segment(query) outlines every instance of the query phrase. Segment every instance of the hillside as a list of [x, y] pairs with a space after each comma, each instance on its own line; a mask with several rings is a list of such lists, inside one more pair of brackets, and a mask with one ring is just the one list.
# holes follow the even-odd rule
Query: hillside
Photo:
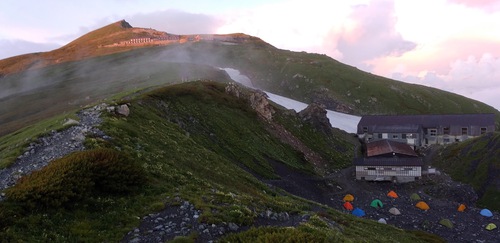
[[500, 163], [498, 159], [500, 155], [500, 134], [496, 132], [487, 134], [475, 139], [441, 148], [436, 152], [432, 160], [432, 163], [448, 173], [455, 180], [471, 184], [478, 193], [479, 197], [478, 204], [485, 207], [500, 211], [500, 206], [498, 202], [500, 199]]
[[[354, 148], [353, 141], [346, 140], [349, 136], [333, 129], [327, 133], [300, 119], [297, 114], [273, 106], [260, 98], [258, 106], [253, 106], [257, 92], [213, 82], [195, 82], [168, 87], [143, 94], [131, 100], [121, 101], [130, 107], [130, 114], [125, 116], [114, 113], [112, 108], [99, 108], [103, 122], [99, 127], [106, 136], [98, 133], [85, 138], [86, 151], [69, 154], [53, 162], [42, 170], [24, 178], [15, 186], [6, 190], [7, 200], [0, 203], [0, 238], [10, 241], [118, 241], [124, 238], [131, 240], [137, 237], [154, 240], [146, 237], [154, 235], [163, 241], [185, 234], [184, 239], [203, 241], [220, 238], [219, 231], [228, 238], [221, 241], [252, 240], [255, 234], [272, 241], [284, 237], [288, 239], [323, 241], [334, 239], [345, 241], [418, 242], [437, 238], [422, 232], [405, 231], [338, 212], [318, 203], [294, 196], [277, 187], [268, 185], [286, 179], [280, 172], [285, 169], [315, 181], [322, 165], [327, 170], [346, 167]], [[159, 233], [140, 235], [145, 226], [159, 221], [159, 216], [184, 227], [177, 233], [153, 230]], [[263, 115], [258, 107], [266, 107], [274, 112], [271, 118]], [[195, 220], [180, 218], [174, 216], [183, 211]], [[274, 225], [243, 231], [252, 225]], [[272, 133], [275, 127], [282, 127], [283, 133]], [[306, 156], [305, 148], [316, 156]], [[298, 150], [291, 141], [302, 144]]]
[[[437, 89], [395, 81], [364, 72], [323, 55], [295, 52], [278, 49], [264, 42], [258, 38], [242, 34], [220, 35], [201, 35], [181, 36], [149, 29], [133, 28], [124, 21], [120, 21], [89, 33], [61, 48], [50, 52], [14, 57], [0, 61], [0, 72], [4, 74], [0, 81], [0, 126], [5, 127], [0, 132], [0, 136], [62, 112], [67, 112], [84, 105], [112, 96], [118, 92], [127, 92], [152, 86], [189, 80], [206, 79], [228, 81], [227, 75], [217, 68], [224, 67], [233, 68], [250, 78], [254, 86], [261, 89], [308, 103], [317, 102], [324, 104], [328, 109], [357, 115], [370, 114], [424, 114], [455, 113], [495, 113], [500, 122], [500, 113], [493, 108], [480, 102]], [[146, 38], [149, 42], [143, 43], [130, 43], [132, 38]], [[170, 77], [164, 80], [159, 77]]]

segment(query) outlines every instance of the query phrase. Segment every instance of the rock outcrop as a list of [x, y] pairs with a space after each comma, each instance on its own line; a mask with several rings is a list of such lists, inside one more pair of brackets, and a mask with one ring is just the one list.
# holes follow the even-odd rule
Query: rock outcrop
[[263, 118], [268, 121], [271, 121], [272, 119], [273, 114], [275, 113], [274, 109], [269, 103], [267, 94], [259, 90], [254, 90], [250, 95], [249, 99], [251, 107]]
[[267, 94], [265, 92], [258, 90], [250, 90], [250, 92], [243, 92], [239, 86], [235, 83], [230, 83], [225, 87], [225, 92], [236, 97], [240, 98], [244, 98], [248, 100], [252, 108], [258, 113], [260, 117], [267, 121], [271, 121], [273, 116], [275, 112], [274, 108], [270, 105]]
[[327, 112], [324, 105], [317, 103], [313, 103], [309, 105], [303, 110], [298, 113], [299, 117], [304, 121], [310, 123], [313, 127], [319, 131], [321, 131], [326, 134], [331, 134], [332, 130], [330, 122], [327, 116]]

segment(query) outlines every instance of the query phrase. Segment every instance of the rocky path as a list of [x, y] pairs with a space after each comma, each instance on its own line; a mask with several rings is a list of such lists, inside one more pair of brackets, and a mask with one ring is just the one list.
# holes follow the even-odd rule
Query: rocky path
[[[219, 224], [210, 224], [199, 222], [199, 218], [202, 212], [194, 207], [189, 201], [184, 201], [178, 197], [174, 197], [173, 201], [181, 206], [166, 205], [165, 209], [159, 212], [150, 214], [144, 217], [139, 227], [135, 228], [131, 231], [123, 238], [122, 242], [134, 243], [147, 242], [166, 242], [180, 236], [188, 236], [194, 233], [197, 235], [196, 242], [212, 242], [216, 241], [221, 237], [229, 233], [241, 232], [249, 229], [249, 226], [243, 226], [230, 222], [223, 222]], [[302, 222], [309, 220], [310, 215], [290, 215], [285, 212], [278, 213], [268, 210], [259, 214], [254, 223], [253, 227], [264, 226], [280, 226], [284, 227], [291, 226], [297, 226]]]
[[[80, 111], [77, 115], [80, 121], [69, 120], [69, 123], [73, 125], [67, 129], [60, 131], [53, 130], [49, 134], [38, 139], [27, 147], [22, 155], [17, 158], [13, 165], [0, 171], [0, 191], [12, 186], [16, 183], [18, 179], [25, 175], [29, 174], [44, 167], [54, 160], [76, 151], [80, 151], [84, 150], [84, 144], [85, 136], [90, 135], [102, 137], [106, 139], [106, 135], [96, 127], [101, 123], [100, 112], [107, 108], [105, 104], [96, 106]], [[3, 200], [5, 195], [2, 193], [0, 196], [0, 201]]]

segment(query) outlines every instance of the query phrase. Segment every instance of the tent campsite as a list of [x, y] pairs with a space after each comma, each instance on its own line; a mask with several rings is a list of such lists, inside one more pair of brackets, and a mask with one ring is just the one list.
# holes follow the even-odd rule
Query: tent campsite
[[487, 217], [492, 217], [493, 215], [491, 211], [487, 209], [482, 209], [480, 212], [481, 215]]
[[421, 200], [421, 197], [416, 193], [412, 193], [410, 197], [412, 201], [417, 201]]
[[394, 215], [400, 215], [401, 213], [397, 208], [393, 207], [394, 208], [389, 209], [389, 213], [390, 213]]
[[398, 197], [397, 193], [392, 190], [386, 195], [389, 197], [394, 198], [398, 198]]
[[365, 212], [361, 209], [359, 208], [355, 208], [352, 212], [352, 214], [358, 217], [362, 217], [365, 216]]
[[421, 202], [418, 202], [415, 206], [420, 209], [423, 210], [429, 210], [430, 208], [428, 204], [423, 201], [419, 201]]
[[351, 203], [347, 201], [347, 202], [344, 203], [343, 206], [346, 210], [351, 211], [354, 209], [352, 204]]
[[381, 208], [383, 207], [383, 203], [378, 199], [374, 199], [371, 203], [370, 206], [379, 209], [377, 208]]
[[348, 194], [344, 196], [343, 201], [346, 202], [350, 202], [354, 201], [354, 196], [350, 194]]
[[497, 228], [497, 226], [495, 224], [491, 223], [489, 223], [486, 227], [486, 229], [490, 231]]
[[384, 218], [380, 218], [378, 221], [378, 222], [383, 224], [387, 224], [387, 222]]
[[451, 229], [452, 227], [453, 229], [453, 223], [448, 219], [442, 219], [439, 221], [439, 225], [440, 224], [446, 227]]
[[460, 204], [457, 210], [457, 211], [462, 212], [464, 212], [466, 208], [467, 207], [463, 204]]

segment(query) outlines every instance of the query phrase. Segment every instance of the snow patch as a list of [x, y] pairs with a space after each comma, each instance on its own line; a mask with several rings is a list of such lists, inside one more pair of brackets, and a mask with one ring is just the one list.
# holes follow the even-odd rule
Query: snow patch
[[[357, 133], [357, 125], [360, 121], [361, 117], [338, 112], [327, 110], [327, 116], [329, 120], [332, 127], [338, 128], [343, 130], [349, 133]], [[292, 109], [298, 112], [306, 108], [308, 104], [301, 102], [285, 97], [271, 93], [267, 91], [264, 91], [268, 96], [270, 100], [288, 109]], [[230, 68], [222, 68], [220, 69], [226, 71], [231, 78], [235, 81], [244, 85], [251, 88], [255, 88], [252, 83], [250, 79], [246, 76], [241, 74], [238, 70]]]

